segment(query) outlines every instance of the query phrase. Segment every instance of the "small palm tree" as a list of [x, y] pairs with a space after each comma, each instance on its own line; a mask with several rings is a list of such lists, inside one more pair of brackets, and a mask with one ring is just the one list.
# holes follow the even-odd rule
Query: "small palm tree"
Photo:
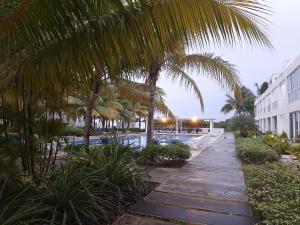
[[234, 94], [234, 96], [233, 96], [226, 94], [227, 99], [226, 100], [226, 104], [221, 108], [221, 112], [225, 114], [227, 114], [233, 111], [234, 111], [236, 115], [240, 116], [241, 115], [248, 115], [253, 116], [254, 114], [254, 107], [255, 95], [252, 93], [253, 92], [244, 86], [242, 86], [239, 92]]
[[[90, 103], [89, 97], [82, 94], [75, 93], [72, 95], [67, 97], [65, 110], [67, 117], [74, 120], [79, 116], [85, 115], [85, 127], [89, 127], [91, 130], [91, 119], [87, 119], [87, 114], [89, 114], [89, 118], [100, 117], [109, 120], [122, 119], [128, 123], [134, 119], [136, 115], [146, 117], [145, 106], [149, 104], [149, 95], [144, 84], [122, 79], [120, 79], [117, 84], [113, 85], [111, 84], [102, 89], [102, 93], [95, 96], [94, 104], [91, 111], [88, 107]], [[157, 87], [156, 89], [154, 105], [156, 110], [162, 113], [173, 117], [173, 115], [165, 103], [163, 97], [165, 94], [161, 88]], [[90, 133], [84, 133], [84, 144], [88, 145]]]

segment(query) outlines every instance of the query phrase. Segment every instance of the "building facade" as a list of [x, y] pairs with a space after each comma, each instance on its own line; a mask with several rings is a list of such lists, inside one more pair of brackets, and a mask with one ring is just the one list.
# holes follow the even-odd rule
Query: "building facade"
[[269, 82], [269, 86], [267, 90], [260, 96], [256, 98], [255, 105], [255, 118], [257, 122], [259, 129], [263, 132], [271, 131], [275, 134], [280, 134], [284, 132], [288, 135], [289, 138], [296, 138], [300, 133], [300, 56], [294, 60], [288, 63], [284, 68], [280, 74], [273, 75]]

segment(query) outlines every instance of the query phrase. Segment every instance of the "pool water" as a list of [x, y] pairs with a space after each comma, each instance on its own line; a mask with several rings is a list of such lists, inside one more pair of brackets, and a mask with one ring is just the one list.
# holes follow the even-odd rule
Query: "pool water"
[[[169, 134], [167, 135], [154, 135], [154, 140], [160, 144], [161, 145], [165, 145], [169, 144], [173, 141], [179, 140], [180, 141], [184, 143], [192, 139], [193, 137], [194, 136], [186, 135]], [[130, 145], [134, 148], [138, 148], [145, 147], [146, 145], [146, 135], [134, 135], [130, 136], [125, 136], [122, 140], [124, 145]], [[101, 137], [101, 138], [94, 139], [96, 138], [90, 139], [90, 145], [98, 145], [107, 144], [107, 138], [105, 138]], [[68, 144], [75, 145], [79, 145], [83, 144], [83, 140], [72, 140], [68, 142], [70, 143]]]

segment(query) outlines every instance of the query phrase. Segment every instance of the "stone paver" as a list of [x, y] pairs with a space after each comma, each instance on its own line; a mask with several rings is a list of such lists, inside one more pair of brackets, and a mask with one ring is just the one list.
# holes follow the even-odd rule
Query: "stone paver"
[[[230, 134], [224, 134], [213, 144], [194, 158], [184, 167], [180, 169], [174, 170], [174, 172], [164, 179], [160, 178], [161, 184], [151, 193], [142, 200], [133, 206], [130, 211], [132, 214], [139, 215], [138, 219], [141, 220], [142, 216], [148, 216], [147, 224], [157, 224], [157, 218], [162, 219], [167, 219], [172, 224], [184, 223], [189, 224], [236, 225], [250, 225], [254, 224], [251, 209], [247, 201], [243, 174], [240, 167], [240, 162], [236, 155], [235, 148], [234, 137]], [[156, 218], [154, 222], [149, 221], [149, 217]]]
[[144, 200], [148, 202], [152, 202], [161, 204], [165, 204], [187, 208], [197, 209], [201, 210], [210, 211], [217, 211], [217, 212], [230, 215], [231, 214], [247, 216], [251, 216], [252, 215], [250, 206], [246, 203], [242, 202], [242, 203], [223, 201], [218, 201], [209, 199], [199, 198], [181, 195], [153, 191], [153, 192], [146, 196]]

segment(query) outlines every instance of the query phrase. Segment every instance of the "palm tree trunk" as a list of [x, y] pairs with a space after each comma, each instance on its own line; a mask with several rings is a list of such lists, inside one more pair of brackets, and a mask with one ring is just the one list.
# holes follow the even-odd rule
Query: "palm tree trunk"
[[100, 85], [100, 84], [99, 80], [97, 76], [95, 76], [93, 82], [92, 90], [91, 91], [87, 106], [87, 109], [85, 114], [85, 118], [83, 143], [85, 145], [89, 145], [89, 141], [90, 133], [92, 125], [92, 112], [95, 105], [96, 98], [99, 91]]
[[149, 96], [148, 115], [147, 134], [147, 146], [153, 144], [153, 139], [154, 121], [154, 107], [155, 95], [156, 85], [159, 73], [160, 68], [159, 65], [155, 64], [151, 64], [149, 70], [149, 81], [148, 79], [149, 85], [149, 90], [150, 96]]

